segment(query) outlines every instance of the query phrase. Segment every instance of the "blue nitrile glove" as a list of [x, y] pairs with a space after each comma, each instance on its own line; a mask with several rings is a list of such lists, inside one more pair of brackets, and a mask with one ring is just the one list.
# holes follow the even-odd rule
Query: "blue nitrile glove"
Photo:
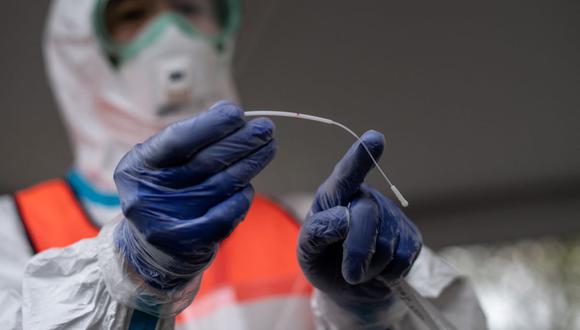
[[[366, 306], [377, 306], [390, 300], [390, 291], [384, 281], [402, 278], [409, 271], [421, 248], [421, 237], [416, 227], [403, 213], [396, 203], [386, 198], [380, 192], [362, 183], [373, 166], [373, 162], [362, 145], [357, 141], [336, 166], [332, 174], [319, 188], [310, 212], [300, 231], [298, 251], [298, 259], [304, 274], [313, 285], [340, 305], [360, 309]], [[377, 160], [381, 156], [384, 146], [384, 137], [376, 131], [369, 131], [361, 138]]]
[[115, 171], [115, 180], [120, 196], [125, 219], [118, 226], [115, 233], [116, 246], [132, 268], [149, 284], [159, 289], [173, 289], [201, 273], [209, 264], [216, 253], [219, 243], [228, 236], [245, 216], [251, 203], [254, 191], [249, 181], [260, 172], [275, 155], [276, 144], [272, 137], [274, 126], [270, 120], [261, 118], [246, 122], [242, 110], [232, 103], [220, 102], [207, 111], [193, 118], [176, 123], [131, 150], [121, 161]]

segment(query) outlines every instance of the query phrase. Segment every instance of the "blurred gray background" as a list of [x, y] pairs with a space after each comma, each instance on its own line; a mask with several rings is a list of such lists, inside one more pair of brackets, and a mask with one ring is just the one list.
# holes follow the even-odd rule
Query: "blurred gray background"
[[[535, 236], [578, 235], [580, 228], [580, 1], [459, 1], [359, 1], [253, 0], [244, 2], [243, 24], [235, 60], [235, 72], [245, 108], [297, 111], [330, 117], [360, 132], [373, 128], [386, 134], [387, 148], [381, 164], [412, 205], [407, 211], [420, 226], [428, 244], [437, 247], [454, 244], [496, 241]], [[4, 1], [0, 21], [4, 44], [0, 57], [0, 106], [2, 113], [0, 121], [0, 192], [9, 192], [48, 178], [63, 175], [71, 162], [66, 136], [47, 85], [41, 54], [41, 38], [48, 1], [33, 3], [13, 0]], [[313, 192], [353, 140], [348, 134], [334, 127], [287, 119], [276, 119], [280, 151], [275, 161], [256, 181], [260, 191], [277, 196], [295, 192]], [[385, 192], [387, 187], [374, 172], [369, 181]]]

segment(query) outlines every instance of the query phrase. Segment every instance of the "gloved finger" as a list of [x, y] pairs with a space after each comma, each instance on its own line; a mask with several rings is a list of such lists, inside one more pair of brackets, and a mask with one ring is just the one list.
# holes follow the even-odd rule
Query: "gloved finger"
[[208, 110], [194, 117], [173, 124], [141, 144], [137, 148], [142, 160], [151, 167], [156, 168], [179, 165], [188, 160], [194, 153], [232, 133], [246, 124], [243, 112], [238, 106], [230, 102], [222, 101], [217, 103]]
[[[364, 181], [365, 177], [372, 168], [374, 164], [368, 154], [361, 142], [357, 141], [348, 151], [335, 167], [332, 173], [318, 190], [311, 210], [315, 213], [321, 210], [340, 205], [346, 206], [357, 192], [360, 186]], [[380, 158], [384, 148], [384, 137], [381, 133], [372, 130], [367, 132], [361, 137], [362, 141], [377, 160]]]
[[379, 214], [381, 214], [379, 221], [378, 232], [376, 242], [376, 249], [367, 272], [361, 281], [365, 282], [376, 277], [388, 266], [392, 259], [396, 248], [398, 244], [399, 232], [399, 227], [398, 222], [389, 217], [384, 217], [380, 211], [387, 201], [393, 203], [385, 197], [378, 191], [365, 184], [361, 185], [361, 191], [372, 198], [379, 207]]
[[327, 247], [345, 239], [348, 231], [349, 223], [349, 212], [347, 208], [342, 206], [338, 206], [310, 215], [300, 229], [298, 244], [298, 257], [299, 261], [303, 267], [308, 267], [325, 251]]
[[378, 232], [379, 218], [379, 209], [375, 201], [368, 196], [362, 195], [354, 199], [350, 206], [350, 211], [351, 219], [348, 233], [343, 245], [342, 274], [346, 282], [354, 285], [362, 283], [365, 278], [370, 266], [371, 261], [374, 255]]
[[[147, 183], [146, 192], [141, 193], [137, 198], [127, 199], [123, 204], [124, 215], [132, 219], [193, 219], [205, 215], [208, 210], [249, 185], [250, 180], [262, 170], [274, 156], [276, 149], [276, 142], [273, 140], [250, 155], [201, 183], [180, 189], [168, 188]], [[156, 224], [141, 224], [140, 227], [154, 227]], [[149, 206], [145, 209], [139, 206], [144, 204]], [[167, 202], [160, 202], [160, 196]]]
[[254, 191], [253, 186], [249, 185], [221, 203], [215, 206], [208, 211], [205, 216], [200, 219], [198, 225], [198, 229], [202, 231], [202, 240], [206, 240], [210, 242], [219, 242], [229, 236], [234, 229], [245, 217], [248, 211], [254, 196]]
[[277, 149], [277, 144], [274, 139], [253, 153], [240, 160], [224, 170], [214, 175], [205, 181], [199, 184], [194, 187], [195, 191], [204, 191], [198, 197], [201, 203], [211, 203], [216, 200], [220, 201], [248, 185], [251, 180], [265, 168], [274, 157]]
[[[178, 255], [189, 255], [193, 256], [211, 253], [214, 248], [213, 244], [219, 242], [229, 236], [235, 228], [244, 218], [249, 209], [254, 195], [254, 191], [253, 187], [249, 185], [218, 204], [209, 209], [202, 217], [192, 219], [174, 222], [169, 226], [165, 226], [163, 231], [160, 231], [150, 238], [150, 242], [162, 248], [169, 253], [175, 252]], [[183, 246], [192, 246], [192, 251], [183, 251]]]
[[273, 139], [272, 135], [274, 130], [274, 125], [272, 121], [266, 118], [259, 118], [249, 122], [243, 127], [234, 133], [208, 146], [194, 155], [184, 166], [159, 169], [152, 179], [162, 185], [169, 186], [173, 188], [181, 188], [196, 184], [221, 171], [258, 150]]
[[390, 217], [390, 221], [394, 223], [397, 222], [399, 229], [397, 246], [394, 252], [393, 258], [391, 261], [381, 274], [389, 279], [394, 279], [404, 277], [410, 270], [414, 262], [420, 253], [422, 246], [422, 240], [420, 232], [417, 228], [405, 215], [395, 202], [389, 200], [387, 208], [388, 217]]
[[396, 279], [404, 277], [410, 271], [413, 264], [419, 255], [422, 246], [421, 241], [421, 235], [415, 226], [410, 222], [406, 221], [400, 225], [400, 231], [398, 243], [392, 260], [382, 273], [387, 279]]

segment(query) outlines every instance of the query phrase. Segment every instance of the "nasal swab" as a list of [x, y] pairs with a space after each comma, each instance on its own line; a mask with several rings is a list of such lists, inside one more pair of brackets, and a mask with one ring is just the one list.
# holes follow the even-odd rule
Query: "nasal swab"
[[246, 111], [244, 115], [249, 117], [256, 116], [273, 116], [295, 118], [319, 122], [340, 127], [349, 133], [359, 141], [360, 141], [362, 145], [368, 154], [379, 172], [387, 182], [390, 188], [403, 207], [407, 207], [409, 204], [402, 194], [390, 180], [380, 166], [362, 139], [356, 133], [346, 126], [330, 119], [311, 115], [294, 112], [278, 111]]

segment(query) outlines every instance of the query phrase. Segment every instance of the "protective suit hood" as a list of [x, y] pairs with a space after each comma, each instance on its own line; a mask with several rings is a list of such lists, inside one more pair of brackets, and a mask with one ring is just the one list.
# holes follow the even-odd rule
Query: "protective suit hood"
[[[133, 145], [142, 141], [171, 123], [204, 110], [218, 100], [225, 99], [236, 101], [237, 97], [231, 73], [231, 61], [233, 46], [233, 37], [228, 38], [219, 51], [203, 38], [190, 38], [179, 28], [186, 25], [172, 19], [171, 14], [163, 14], [144, 27], [142, 35], [155, 28], [157, 38], [155, 42], [142, 48], [138, 54], [134, 54], [121, 65], [113, 65], [105, 49], [96, 18], [105, 0], [53, 0], [50, 10], [44, 40], [44, 54], [50, 83], [69, 133], [74, 156], [74, 167], [98, 190], [105, 192], [115, 192], [112, 175], [115, 167], [120, 159]], [[176, 77], [186, 77], [177, 81], [171, 80]], [[187, 103], [178, 103], [187, 98]]]

